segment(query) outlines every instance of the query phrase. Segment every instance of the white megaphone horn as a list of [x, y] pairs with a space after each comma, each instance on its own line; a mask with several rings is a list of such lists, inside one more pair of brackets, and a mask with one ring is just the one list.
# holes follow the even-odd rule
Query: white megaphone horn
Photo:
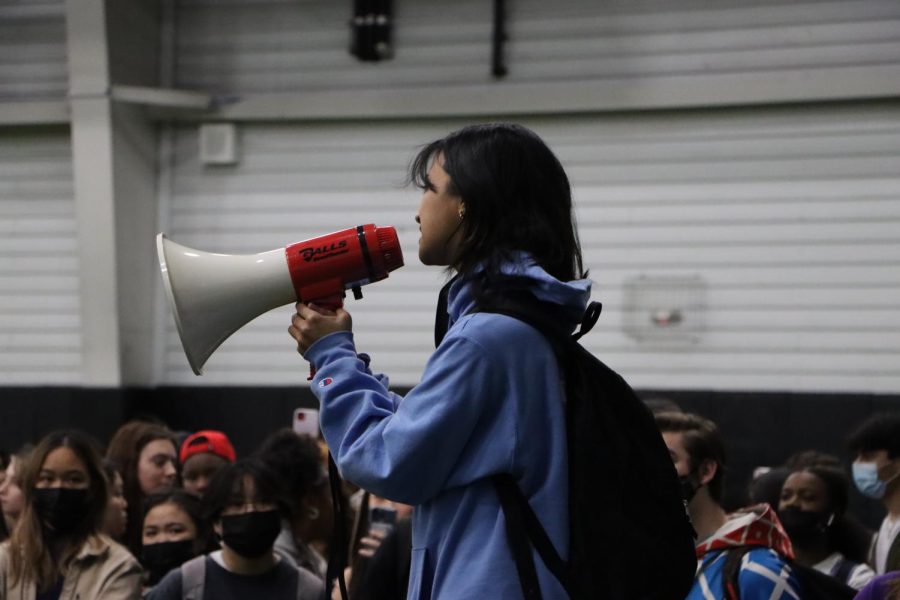
[[204, 252], [174, 243], [161, 232], [157, 237], [157, 249], [167, 299], [173, 314], [187, 359], [195, 374], [201, 375], [203, 366], [216, 349], [233, 333], [258, 316], [274, 308], [298, 301], [333, 308], [342, 307], [345, 290], [352, 289], [356, 298], [362, 298], [360, 286], [388, 277], [389, 272], [404, 265], [396, 229], [368, 224], [299, 242], [274, 250], [252, 255], [230, 255]]

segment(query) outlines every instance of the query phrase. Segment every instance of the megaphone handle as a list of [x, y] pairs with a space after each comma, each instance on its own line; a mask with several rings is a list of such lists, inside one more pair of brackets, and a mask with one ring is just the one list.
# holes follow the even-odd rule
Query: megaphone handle
[[[344, 292], [342, 290], [340, 293], [332, 296], [321, 298], [308, 301], [307, 304], [314, 304], [318, 307], [321, 307], [332, 311], [343, 307]], [[316, 367], [310, 362], [310, 372], [307, 381], [312, 381], [316, 373]]]

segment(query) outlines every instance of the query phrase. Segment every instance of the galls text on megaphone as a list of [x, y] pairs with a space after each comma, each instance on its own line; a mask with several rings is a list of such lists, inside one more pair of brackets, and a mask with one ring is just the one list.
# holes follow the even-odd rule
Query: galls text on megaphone
[[173, 313], [185, 354], [195, 374], [200, 375], [207, 359], [230, 335], [258, 316], [276, 307], [299, 301], [333, 309], [342, 306], [346, 290], [352, 290], [355, 298], [361, 298], [361, 286], [386, 278], [390, 272], [404, 265], [396, 229], [367, 224], [295, 243], [279, 249], [252, 255], [232, 255], [203, 252], [172, 242], [161, 232], [157, 237], [157, 251], [168, 301]]

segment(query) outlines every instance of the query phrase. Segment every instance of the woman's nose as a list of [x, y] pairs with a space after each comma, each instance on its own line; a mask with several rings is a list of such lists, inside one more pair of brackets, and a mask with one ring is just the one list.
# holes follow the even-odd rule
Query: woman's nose
[[418, 213], [415, 217], [415, 222], [418, 224], [420, 224], [420, 219]]

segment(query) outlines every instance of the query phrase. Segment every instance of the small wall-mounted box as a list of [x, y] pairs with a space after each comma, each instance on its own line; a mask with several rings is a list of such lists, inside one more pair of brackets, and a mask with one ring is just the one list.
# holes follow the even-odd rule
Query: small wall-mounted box
[[206, 123], [200, 125], [199, 130], [200, 163], [204, 165], [233, 165], [239, 162], [237, 131], [236, 125], [232, 123]]

